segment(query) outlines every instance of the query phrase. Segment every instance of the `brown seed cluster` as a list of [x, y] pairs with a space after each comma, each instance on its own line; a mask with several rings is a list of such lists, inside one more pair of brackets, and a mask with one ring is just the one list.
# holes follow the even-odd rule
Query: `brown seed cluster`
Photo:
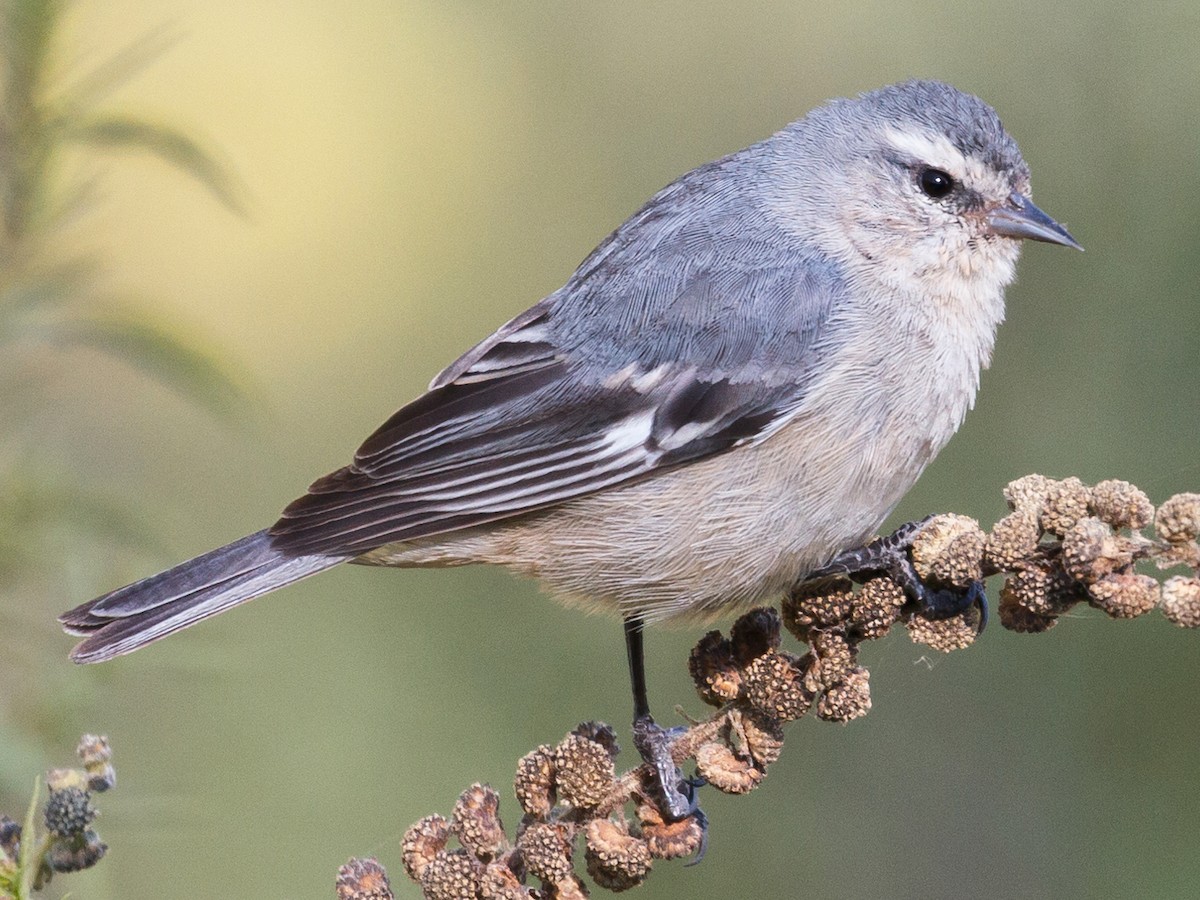
[[1190, 566], [1193, 570], [1200, 570], [1200, 493], [1183, 493], [1171, 497], [1160, 506], [1155, 517], [1155, 531], [1164, 546], [1162, 557], [1165, 564]]
[[[687, 855], [698, 850], [704, 835], [701, 821], [694, 816], [671, 822], [662, 816], [641, 768], [617, 778], [614, 761], [619, 751], [613, 730], [603, 723], [585, 722], [564, 737], [557, 745], [538, 747], [519, 761], [513, 787], [524, 814], [513, 841], [508, 841], [499, 817], [499, 797], [492, 788], [477, 783], [461, 795], [449, 820], [436, 815], [421, 820], [407, 831], [401, 844], [404, 869], [430, 899], [475, 898], [482, 900], [517, 900], [521, 898], [586, 898], [588, 888], [575, 872], [577, 845], [582, 843], [585, 869], [596, 885], [619, 892], [645, 881], [653, 860]], [[625, 808], [635, 804], [634, 820], [626, 819]], [[541, 885], [536, 889], [526, 884], [531, 880]], [[453, 837], [461, 846], [449, 847]]]
[[[902, 587], [889, 578], [878, 576], [857, 587], [847, 578], [835, 578], [799, 586], [783, 603], [784, 624], [799, 639], [812, 645], [821, 667], [817, 683], [824, 692], [816, 703], [817, 716], [826, 720], [845, 721], [865, 713], [870, 707], [867, 671], [854, 665], [860, 643], [885, 636], [894, 624], [902, 621], [912, 640], [945, 652], [970, 646], [979, 632], [979, 610], [972, 608], [951, 618], [935, 619], [905, 609], [908, 602]], [[982, 578], [989, 538], [973, 518], [955, 515], [932, 516], [913, 540], [911, 555], [915, 571], [930, 588], [962, 590]], [[830, 683], [830, 665], [842, 676], [839, 684]]]
[[1162, 610], [1167, 619], [1180, 627], [1191, 628], [1200, 627], [1200, 578], [1194, 577], [1175, 576], [1167, 580], [1162, 587]]
[[[933, 516], [912, 540], [910, 554], [915, 572], [931, 589], [960, 591], [994, 573], [1006, 576], [999, 597], [999, 619], [1007, 629], [1025, 633], [1044, 632], [1077, 603], [1087, 602], [1115, 618], [1133, 618], [1159, 606], [1168, 620], [1182, 627], [1200, 628], [1200, 494], [1178, 494], [1155, 509], [1143, 492], [1125, 481], [1109, 480], [1090, 487], [1075, 477], [1058, 480], [1032, 474], [1009, 484], [1003, 493], [1011, 511], [986, 534], [974, 519], [956, 515]], [[403, 865], [428, 899], [571, 900], [589, 896], [576, 867], [585, 869], [594, 886], [620, 892], [645, 882], [654, 862], [702, 853], [706, 824], [700, 812], [672, 821], [660, 809], [657, 788], [645, 763], [618, 775], [616, 738], [608, 725], [588, 721], [553, 746], [541, 745], [519, 760], [513, 788], [523, 815], [511, 842], [501, 827], [497, 792], [477, 783], [461, 795], [449, 820], [437, 815], [424, 818], [407, 831], [402, 842]], [[691, 759], [709, 785], [728, 794], [745, 794], [757, 787], [783, 752], [784, 725], [812, 711], [822, 720], [847, 723], [871, 710], [870, 675], [859, 659], [862, 642], [883, 638], [899, 622], [914, 641], [946, 653], [969, 646], [979, 636], [981, 610], [973, 607], [951, 618], [934, 619], [914, 610], [900, 585], [885, 576], [859, 583], [837, 576], [795, 586], [779, 611], [757, 608], [738, 618], [727, 634], [711, 630], [692, 649], [687, 665], [701, 699], [717, 711], [671, 738], [671, 755], [678, 766]], [[1193, 569], [1162, 583], [1136, 569], [1144, 561]], [[391, 897], [381, 869], [353, 898]], [[782, 649], [783, 627], [807, 646], [802, 654]], [[1154, 538], [1142, 533], [1153, 524]]]
[[615, 777], [615, 768], [612, 755], [607, 747], [597, 741], [577, 733], [571, 733], [555, 748], [554, 759], [555, 785], [560, 801], [577, 808], [594, 808], [603, 802], [612, 788]]
[[[1000, 592], [999, 618], [1004, 627], [1024, 634], [1045, 631], [1078, 602], [1086, 602], [1116, 619], [1139, 617], [1158, 606], [1171, 621], [1186, 627], [1200, 626], [1200, 616], [1181, 580], [1171, 579], [1169, 593], [1154, 578], [1135, 569], [1141, 560], [1152, 560], [1162, 567], [1181, 565], [1200, 568], [1200, 494], [1179, 494], [1165, 501], [1156, 512], [1145, 493], [1128, 482], [1108, 479], [1090, 488], [1077, 478], [1055, 480], [1032, 474], [1009, 484], [1004, 493], [1012, 512], [997, 523], [985, 542], [984, 569], [1008, 575]], [[1158, 541], [1141, 533], [1153, 520]]]
[[352, 858], [338, 870], [335, 886], [337, 900], [393, 900], [394, 896], [386, 872], [376, 859], [370, 858]]
[[675, 821], [669, 821], [663, 817], [659, 809], [654, 803], [643, 800], [636, 808], [636, 817], [640, 824], [640, 829], [652, 859], [673, 859], [693, 856], [700, 850], [705, 837], [703, 825], [694, 815]]
[[587, 871], [598, 886], [616, 892], [637, 886], [644, 881], [651, 867], [652, 859], [647, 841], [630, 833], [628, 822], [623, 819], [592, 819], [585, 828], [586, 848], [585, 856]]
[[967, 516], [947, 514], [934, 517], [923, 527], [913, 543], [911, 555], [915, 570], [922, 580], [931, 587], [964, 589], [982, 578], [981, 566], [985, 536], [977, 521]]
[[[487, 785], [474, 784], [461, 795], [449, 821], [440, 815], [427, 816], [416, 823], [405, 832], [401, 842], [402, 863], [408, 876], [421, 885], [423, 895], [430, 900], [475, 900], [482, 897], [529, 898], [533, 894], [516, 892], [507, 895], [499, 890], [508, 880], [520, 889], [520, 883], [510, 865], [513, 855], [498, 817], [499, 795]], [[463, 846], [449, 850], [448, 842], [453, 835]], [[499, 869], [507, 869], [507, 875], [500, 873]]]

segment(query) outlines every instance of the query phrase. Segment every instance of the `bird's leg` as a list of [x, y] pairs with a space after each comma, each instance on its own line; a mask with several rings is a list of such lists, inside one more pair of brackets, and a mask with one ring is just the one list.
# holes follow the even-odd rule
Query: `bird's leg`
[[841, 575], [860, 581], [885, 574], [900, 585], [911, 602], [924, 614], [933, 619], [949, 618], [977, 605], [980, 611], [979, 631], [982, 632], [988, 621], [988, 604], [983, 582], [974, 581], [964, 590], [934, 589], [924, 583], [914, 568], [910, 554], [914, 539], [931, 517], [904, 524], [891, 534], [875, 540], [863, 547], [845, 551], [837, 555], [826, 565], [805, 576], [806, 581]]
[[624, 618], [624, 624], [629, 670], [634, 702], [633, 736], [635, 745], [642, 759], [652, 767], [664, 804], [664, 816], [672, 820], [679, 820], [697, 811], [694, 791], [696, 784], [684, 777], [673, 761], [671, 754], [672, 732], [656, 724], [650, 713], [645, 676], [643, 635], [644, 621], [640, 615], [631, 615]]

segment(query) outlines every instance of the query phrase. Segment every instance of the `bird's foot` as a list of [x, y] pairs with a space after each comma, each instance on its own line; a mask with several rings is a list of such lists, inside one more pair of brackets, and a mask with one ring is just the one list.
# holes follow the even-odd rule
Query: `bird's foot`
[[707, 821], [699, 809], [695, 790], [704, 783], [702, 779], [688, 779], [675, 764], [671, 754], [672, 740], [684, 729], [663, 729], [648, 715], [643, 715], [634, 720], [633, 727], [634, 743], [643, 761], [650, 765], [653, 772], [653, 787], [658, 790], [664, 816], [673, 822], [698, 813], [703, 826]]
[[847, 576], [856, 581], [886, 575], [901, 586], [915, 610], [932, 619], [950, 618], [976, 606], [980, 612], [979, 633], [985, 628], [988, 620], [988, 604], [983, 582], [974, 581], [964, 589], [933, 588], [924, 583], [914, 568], [911, 557], [911, 550], [915, 538], [932, 517], [904, 524], [891, 534], [873, 541], [865, 546], [840, 553], [826, 565], [808, 575], [805, 581], [837, 576]]

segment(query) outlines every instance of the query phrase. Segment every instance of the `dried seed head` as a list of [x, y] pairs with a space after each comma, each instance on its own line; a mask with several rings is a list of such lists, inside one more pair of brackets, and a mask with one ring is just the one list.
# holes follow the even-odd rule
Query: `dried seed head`
[[763, 768], [777, 761], [781, 754], [784, 740], [783, 728], [779, 721], [756, 710], [732, 710], [730, 717], [730, 725], [738, 735], [746, 750], [758, 767]]
[[529, 874], [553, 884], [569, 880], [573, 875], [572, 859], [574, 834], [565, 824], [535, 823], [525, 829], [518, 839], [517, 845]]
[[100, 839], [97, 833], [90, 828], [69, 838], [53, 841], [45, 857], [46, 863], [54, 873], [67, 873], [81, 871], [95, 865], [105, 854], [108, 848]]
[[422, 873], [439, 852], [443, 851], [450, 836], [450, 826], [445, 818], [435, 814], [423, 818], [409, 828], [405, 833], [401, 841], [402, 863], [407, 874], [415, 881], [420, 881]]
[[1154, 508], [1146, 494], [1129, 482], [1111, 479], [1100, 482], [1092, 488], [1091, 509], [1095, 516], [1115, 528], [1141, 529], [1150, 523], [1154, 515]]
[[535, 896], [532, 890], [522, 884], [514, 872], [505, 864], [498, 862], [492, 862], [486, 866], [480, 880], [480, 886], [479, 897], [483, 900], [532, 900]]
[[591, 720], [580, 724], [570, 732], [597, 743], [606, 749], [611, 758], [615, 760], [619, 753], [620, 749], [614, 729], [606, 723], [599, 721]]
[[76, 751], [85, 767], [107, 763], [112, 759], [112, 751], [106, 736], [99, 736], [91, 734], [84, 734], [81, 738]]
[[47, 787], [51, 792], [64, 790], [71, 788], [82, 790], [88, 790], [88, 778], [86, 772], [78, 769], [68, 768], [55, 768], [47, 771], [46, 776]]
[[1104, 577], [1129, 566], [1133, 560], [1132, 544], [1129, 540], [1115, 535], [1111, 526], [1097, 517], [1082, 517], [1063, 535], [1062, 548], [1062, 565], [1071, 577], [1084, 584], [1092, 584]]
[[588, 808], [596, 806], [606, 797], [612, 786], [615, 776], [613, 757], [603, 744], [572, 732], [554, 749], [554, 762], [558, 795], [561, 800], [577, 808]]
[[1035, 612], [1022, 604], [1010, 592], [1002, 591], [1000, 597], [998, 612], [1001, 625], [1006, 629], [1019, 633], [1041, 633], [1054, 626], [1057, 620], [1057, 614]]
[[855, 597], [849, 620], [850, 631], [857, 640], [873, 640], [885, 636], [892, 625], [899, 619], [901, 610], [907, 599], [901, 586], [889, 578], [882, 577], [869, 580], [863, 585]]
[[695, 755], [697, 770], [712, 786], [723, 792], [733, 794], [742, 794], [747, 793], [757, 787], [765, 776], [764, 772], [753, 765], [750, 761], [737, 757], [726, 744], [714, 741], [701, 745]]
[[1019, 571], [1006, 579], [1001, 591], [1001, 602], [1015, 603], [1040, 616], [1050, 616], [1059, 615], [1078, 602], [1073, 583], [1061, 567], [1048, 563], [1042, 563]]
[[751, 610], [737, 619], [731, 628], [730, 637], [734, 657], [739, 664], [743, 666], [755, 659], [778, 648], [780, 641], [780, 630], [781, 626], [779, 613], [772, 607], [760, 607]]
[[788, 630], [800, 641], [808, 642], [812, 632], [839, 627], [849, 619], [856, 600], [848, 578], [829, 578], [803, 584], [793, 590], [785, 599], [782, 605], [783, 621]]
[[1031, 559], [1036, 555], [1042, 531], [1039, 522], [1039, 511], [1026, 505], [998, 521], [993, 527], [985, 542], [984, 559], [999, 571], [1011, 571], [1021, 563]]
[[948, 514], [934, 517], [924, 526], [913, 541], [912, 554], [913, 565], [921, 579], [942, 586], [964, 588], [982, 578], [981, 566], [985, 537], [977, 521], [967, 516]]
[[799, 660], [787, 653], [773, 652], [753, 660], [743, 671], [742, 700], [771, 718], [781, 721], [791, 721], [804, 715], [812, 701], [812, 692], [805, 686], [804, 669]]
[[704, 828], [695, 814], [691, 815], [679, 820], [668, 822], [663, 818], [660, 811], [652, 804], [643, 803], [638, 805], [636, 812], [641, 826], [642, 835], [646, 841], [651, 857], [657, 859], [672, 859], [690, 856], [698, 851], [704, 841]]
[[96, 817], [97, 813], [90, 805], [90, 793], [78, 787], [68, 787], [63, 789], [51, 791], [44, 812], [44, 820], [46, 829], [58, 837], [69, 837], [82, 834]]
[[1174, 543], [1193, 541], [1200, 537], [1200, 494], [1192, 493], [1181, 493], [1171, 497], [1159, 507], [1155, 520], [1156, 532], [1161, 539]]
[[650, 870], [652, 859], [647, 843], [642, 839], [632, 836], [624, 822], [615, 822], [609, 819], [594, 819], [587, 824], [585, 857], [588, 872], [598, 886], [616, 892], [626, 890], [642, 883]]
[[335, 883], [337, 900], [393, 900], [394, 896], [385, 870], [374, 858], [351, 858], [348, 862], [339, 868]]
[[1031, 474], [1010, 482], [1004, 489], [1003, 494], [1011, 510], [1032, 510], [1035, 515], [1040, 515], [1045, 503], [1052, 480], [1039, 474]]
[[1151, 610], [1158, 604], [1160, 597], [1160, 588], [1158, 582], [1152, 577], [1131, 573], [1109, 575], [1087, 588], [1093, 604], [1113, 618], [1131, 618], [1139, 616]]
[[811, 669], [811, 674], [815, 675], [821, 689], [826, 689], [845, 680], [857, 658], [857, 650], [850, 645], [845, 636], [834, 631], [814, 636], [813, 651], [818, 664]]
[[688, 668], [700, 697], [706, 702], [714, 706], [721, 706], [737, 697], [741, 683], [741, 675], [734, 660], [731, 642], [723, 637], [719, 631], [710, 631], [695, 645], [689, 657]]
[[103, 792], [115, 786], [115, 769], [111, 763], [112, 753], [107, 737], [89, 734], [84, 734], [81, 739], [76, 751], [84, 766], [88, 780], [88, 788], [95, 792]]
[[507, 844], [502, 824], [498, 816], [499, 794], [489, 786], [476, 783], [461, 794], [456, 803], [451, 818], [451, 830], [463, 846], [485, 862], [497, 856]]
[[1072, 476], [1060, 481], [1051, 482], [1048, 486], [1044, 506], [1040, 518], [1040, 523], [1043, 529], [1061, 537], [1081, 518], [1087, 515], [1092, 493], [1077, 477]]
[[514, 784], [514, 790], [518, 801], [525, 812], [536, 818], [546, 818], [556, 801], [555, 780], [554, 749], [546, 745], [542, 745], [524, 756], [518, 763]]
[[971, 607], [956, 615], [942, 619], [932, 619], [920, 614], [914, 615], [906, 621], [909, 636], [914, 643], [924, 644], [932, 649], [947, 653], [957, 650], [964, 649], [974, 643], [979, 631], [980, 613], [977, 607]]
[[420, 882], [424, 896], [429, 900], [474, 900], [478, 897], [483, 871], [483, 865], [464, 848], [451, 851], [442, 851], [436, 854], [422, 872]]
[[855, 667], [847, 675], [844, 681], [826, 690], [818, 700], [816, 712], [817, 716], [826, 721], [847, 722], [864, 715], [871, 709], [871, 703], [869, 685], [869, 673], [865, 668]]
[[1168, 620], [1181, 627], [1190, 628], [1200, 627], [1200, 578], [1176, 576], [1167, 580], [1162, 587], [1161, 605], [1163, 613]]

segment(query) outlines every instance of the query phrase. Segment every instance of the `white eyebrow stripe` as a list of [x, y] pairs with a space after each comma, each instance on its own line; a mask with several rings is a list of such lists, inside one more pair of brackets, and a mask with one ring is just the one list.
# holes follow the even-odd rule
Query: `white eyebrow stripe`
[[965, 156], [946, 136], [910, 131], [904, 131], [889, 127], [884, 130], [884, 137], [896, 151], [923, 163], [944, 170], [959, 181], [978, 183], [987, 179], [986, 167], [978, 160]]
[[928, 135], [911, 131], [903, 131], [889, 127], [884, 131], [884, 137], [898, 152], [927, 164], [942, 168], [954, 175], [962, 176], [967, 162], [963, 155], [944, 135]]

